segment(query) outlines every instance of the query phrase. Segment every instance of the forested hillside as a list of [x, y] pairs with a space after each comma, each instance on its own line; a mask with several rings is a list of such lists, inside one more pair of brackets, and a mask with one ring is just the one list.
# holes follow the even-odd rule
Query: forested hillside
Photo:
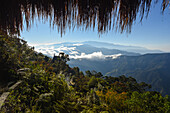
[[71, 59], [71, 61], [67, 63], [72, 67], [77, 66], [83, 71], [90, 70], [92, 70], [99, 71], [106, 76], [110, 76], [117, 77], [121, 75], [130, 76], [134, 77], [138, 82], [142, 82], [143, 81], [147, 83], [152, 85], [152, 89], [160, 92], [164, 95], [168, 94], [169, 96], [170, 94], [170, 88], [169, 90], [170, 82], [169, 84], [170, 76], [170, 65], [169, 67], [170, 59], [170, 53], [161, 53], [157, 54], [148, 54], [137, 56], [121, 56], [115, 59], [108, 58], [108, 59], [103, 60], [97, 59], [99, 60], [80, 59]]
[[162, 54], [148, 54], [136, 57], [129, 57], [127, 56], [119, 58], [121, 59], [116, 59], [116, 62], [113, 62], [113, 69], [105, 75], [118, 76], [121, 74], [124, 74], [128, 76], [131, 76], [135, 78], [139, 81], [143, 81], [152, 85], [154, 90], [160, 91], [163, 95], [167, 95], [166, 94], [170, 95], [170, 87], [169, 89], [170, 83], [169, 84], [170, 76], [170, 65], [169, 67], [170, 59], [170, 55], [169, 53], [166, 53]]
[[[10, 94], [2, 107], [1, 112], [55, 112], [67, 113], [68, 112], [103, 112], [107, 113], [114, 112], [156, 112], [161, 113], [166, 112], [170, 112], [170, 103], [168, 99], [168, 96], [164, 97], [158, 92], [152, 91], [145, 91], [151, 86], [143, 82], [139, 83], [134, 79], [135, 78], [122, 76], [116, 77], [105, 77], [99, 72], [91, 71], [86, 71], [86, 73], [81, 72], [78, 67], [71, 68], [65, 63], [69, 61], [68, 55], [61, 54], [60, 56], [56, 56], [52, 59], [40, 53], [35, 52], [33, 47], [28, 46], [27, 42], [19, 38], [11, 36], [5, 35], [1, 33], [0, 36], [0, 58], [1, 56], [0, 63], [1, 63], [0, 72], [4, 74], [0, 75], [1, 87], [6, 86], [9, 82], [14, 81], [23, 80], [22, 84], [17, 87], [16, 89], [12, 90]], [[0, 91], [3, 93], [3, 90]]]

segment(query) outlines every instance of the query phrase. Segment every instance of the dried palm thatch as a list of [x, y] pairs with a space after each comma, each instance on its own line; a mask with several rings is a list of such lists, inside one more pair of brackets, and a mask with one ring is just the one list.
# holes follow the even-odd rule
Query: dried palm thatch
[[[28, 30], [34, 21], [37, 17], [41, 20], [49, 20], [52, 28], [56, 27], [61, 34], [65, 33], [66, 28], [74, 29], [74, 27], [87, 29], [92, 28], [98, 27], [98, 33], [104, 33], [112, 29], [115, 29], [121, 32], [125, 31], [130, 32], [133, 23], [136, 19], [138, 13], [140, 13], [140, 17], [142, 21], [145, 14], [148, 14], [150, 9], [152, 0], [0, 0], [0, 31], [12, 34], [19, 34], [23, 29], [23, 25], [25, 21]], [[167, 0], [163, 0], [163, 5], [164, 3], [163, 9], [167, 8]]]

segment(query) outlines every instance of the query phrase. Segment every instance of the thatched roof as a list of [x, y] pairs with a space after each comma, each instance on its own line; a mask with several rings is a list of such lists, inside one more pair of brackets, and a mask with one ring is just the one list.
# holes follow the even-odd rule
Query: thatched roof
[[[112, 29], [115, 29], [121, 32], [125, 31], [130, 32], [133, 23], [136, 19], [138, 13], [140, 13], [140, 17], [142, 21], [143, 17], [143, 16], [148, 14], [150, 9], [152, 0], [1, 0], [0, 3], [0, 31], [13, 34], [19, 34], [21, 30], [22, 32], [24, 22], [26, 22], [27, 28], [28, 29], [29, 29], [36, 18], [43, 19], [44, 21], [49, 20], [50, 20], [50, 24], [52, 28], [56, 26], [58, 30], [62, 35], [66, 30], [66, 28], [74, 29], [74, 27], [86, 29], [90, 28], [94, 28], [97, 27], [99, 33], [104, 33]], [[163, 0], [163, 11], [167, 6], [167, 0]]]

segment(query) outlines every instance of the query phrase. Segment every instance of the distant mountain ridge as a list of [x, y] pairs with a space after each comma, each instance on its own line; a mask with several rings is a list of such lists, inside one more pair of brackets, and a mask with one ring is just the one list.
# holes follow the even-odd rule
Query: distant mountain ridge
[[[81, 55], [81, 53], [90, 54], [94, 53], [95, 52], [102, 52], [103, 55], [109, 55], [120, 54], [130, 56], [136, 56], [141, 54], [152, 53], [163, 53], [162, 51], [158, 50], [150, 50], [143, 47], [134, 46], [130, 46], [120, 45], [109, 43], [103, 42], [91, 41], [87, 41], [85, 42], [68, 42], [60, 43], [56, 44], [44, 45], [35, 46], [36, 50], [36, 51], [41, 52], [46, 55], [49, 56], [53, 57], [54, 54], [58, 54], [60, 52], [65, 52], [65, 53], [70, 55], [71, 56]], [[73, 56], [72, 58], [74, 58]]]
[[104, 42], [90, 41], [85, 41], [87, 42], [83, 42], [81, 43], [91, 45], [95, 47], [100, 47], [101, 49], [101, 47], [110, 49], [114, 49], [123, 50], [128, 52], [141, 53], [139, 54], [154, 53], [163, 53], [163, 51], [159, 50], [151, 50], [143, 47], [137, 46], [133, 46], [121, 45], [110, 43]]

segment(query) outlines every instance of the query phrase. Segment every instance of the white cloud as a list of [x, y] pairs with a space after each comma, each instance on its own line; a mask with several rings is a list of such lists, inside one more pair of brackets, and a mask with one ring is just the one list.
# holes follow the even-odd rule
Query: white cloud
[[75, 50], [76, 47], [67, 47], [61, 46], [61, 47], [54, 49], [60, 52], [67, 51], [71, 51]]
[[112, 55], [105, 55], [105, 57], [112, 57], [110, 58], [115, 59], [121, 56], [123, 54], [116, 54]]
[[70, 56], [70, 58], [77, 59], [90, 59], [94, 60], [103, 59], [110, 57], [113, 59], [115, 59], [120, 56], [121, 56], [121, 54], [109, 55], [103, 55], [103, 53], [101, 52], [92, 52], [94, 53], [90, 54], [81, 53], [81, 55]]
[[52, 57], [53, 55], [54, 57], [54, 54], [58, 55], [58, 52], [55, 51], [54, 47], [44, 48], [46, 47], [42, 48], [36, 48], [34, 49], [38, 52], [40, 52], [44, 54]]
[[79, 43], [77, 44], [73, 44], [73, 46], [79, 46], [84, 45]]
[[72, 51], [68, 54], [75, 54], [75, 55], [80, 53], [76, 52], [78, 51]]
[[42, 45], [44, 46], [35, 46], [35, 50], [38, 52], [40, 52], [46, 55], [53, 57], [55, 55], [53, 54], [58, 55], [59, 51], [60, 52], [68, 51], [70, 54], [75, 54], [75, 55], [79, 53], [77, 51], [73, 51], [77, 48], [75, 47], [66, 47], [62, 46], [58, 48], [56, 48], [53, 46], [48, 46]]
[[[53, 57], [55, 53], [56, 56], [57, 54], [58, 56], [59, 52], [65, 52], [69, 53], [69, 57], [75, 59], [89, 59], [93, 60], [104, 59], [111, 57], [109, 58], [115, 59], [122, 55], [122, 54], [106, 55], [105, 55], [101, 52], [94, 52], [90, 54], [81, 53], [80, 56], [78, 51], [76, 51], [76, 47], [71, 47], [61, 46], [57, 48], [54, 46], [49, 46], [43, 45], [41, 46], [35, 46], [35, 50], [38, 52], [40, 52], [48, 56]], [[80, 44], [75, 44], [78, 45]]]

